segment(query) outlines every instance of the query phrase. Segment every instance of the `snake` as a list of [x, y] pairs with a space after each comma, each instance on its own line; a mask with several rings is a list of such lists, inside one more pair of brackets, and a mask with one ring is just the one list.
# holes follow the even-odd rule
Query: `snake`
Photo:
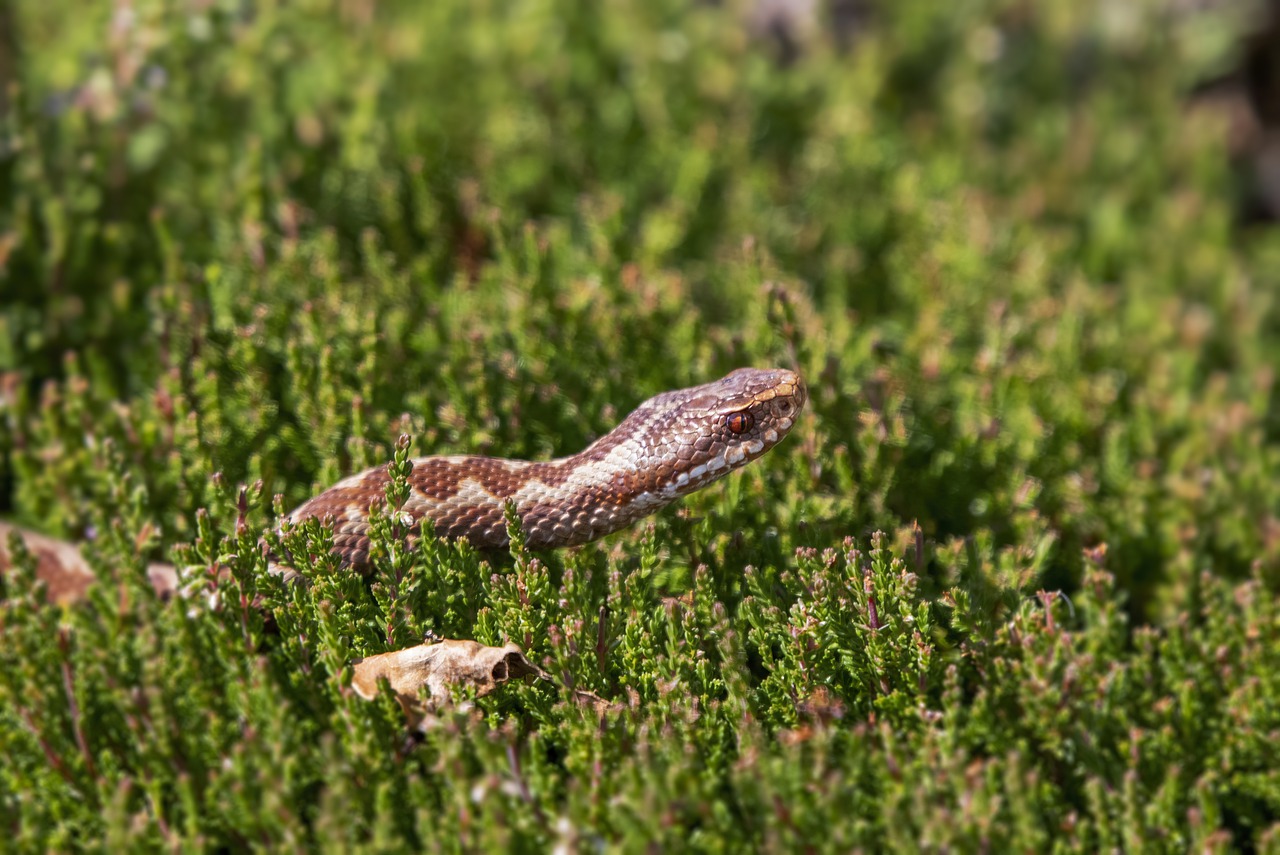
[[[527, 547], [538, 551], [583, 545], [623, 529], [769, 452], [792, 430], [808, 396], [799, 374], [787, 369], [740, 368], [715, 381], [659, 394], [639, 405], [614, 428], [577, 454], [544, 462], [473, 455], [415, 457], [411, 461], [407, 498], [397, 512], [407, 525], [406, 539], [411, 547], [428, 521], [435, 536], [448, 540], [465, 539], [482, 551], [509, 547], [506, 508], [512, 505]], [[370, 513], [384, 500], [391, 477], [390, 464], [382, 464], [347, 477], [303, 503], [284, 518], [292, 525], [314, 518], [332, 526], [333, 551], [340, 564], [366, 572], [370, 565]], [[92, 580], [92, 572], [72, 545], [18, 529], [37, 561], [36, 574], [47, 585], [49, 599], [64, 601], [79, 598]], [[176, 571], [167, 564], [151, 564], [148, 575], [158, 590], [176, 586]], [[299, 561], [274, 557], [272, 570], [293, 578], [306, 575]], [[9, 564], [7, 526], [0, 525], [0, 572]]]

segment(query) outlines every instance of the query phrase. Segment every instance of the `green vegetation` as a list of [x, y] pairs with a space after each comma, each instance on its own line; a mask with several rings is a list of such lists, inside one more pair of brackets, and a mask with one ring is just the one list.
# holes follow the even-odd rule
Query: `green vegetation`
[[[0, 343], [0, 507], [9, 518], [63, 537], [94, 536], [89, 556], [107, 583], [78, 608], [44, 607], [28, 573], [4, 579], [0, 609], [0, 833], [15, 850], [473, 850], [752, 849], [1151, 850], [1280, 849], [1280, 399], [1280, 237], [1238, 228], [1223, 122], [1186, 104], [1186, 90], [1227, 61], [1233, 21], [1149, 3], [885, 2], [852, 40], [824, 22], [798, 32], [799, 52], [786, 61], [739, 4], [341, 0], [84, 3], [18, 0], [0, 13]], [[715, 378], [740, 365], [797, 367], [812, 400], [793, 436], [764, 459], [631, 531], [574, 552], [493, 556], [432, 542], [405, 558], [387, 521], [374, 586], [325, 565], [308, 591], [271, 584], [257, 542], [278, 513], [356, 469], [388, 461], [403, 431], [417, 452], [537, 457], [577, 451], [650, 394]], [[623, 707], [599, 718], [544, 683], [520, 684], [443, 711], [412, 741], [393, 701], [363, 702], [349, 688], [351, 658], [417, 643], [425, 633], [517, 644], [565, 685], [595, 692]], [[145, 585], [145, 563], [233, 566], [218, 596], [161, 604]], [[243, 603], [265, 596], [275, 627]], [[294, 532], [323, 554], [322, 530]]]

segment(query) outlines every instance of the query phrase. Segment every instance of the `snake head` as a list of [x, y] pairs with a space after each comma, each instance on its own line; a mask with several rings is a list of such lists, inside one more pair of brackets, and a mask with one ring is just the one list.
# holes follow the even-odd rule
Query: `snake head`
[[690, 493], [760, 456], [782, 440], [793, 427], [808, 395], [800, 376], [791, 370], [742, 368], [712, 383], [659, 395], [643, 405], [630, 418], [647, 424], [631, 424], [634, 435], [642, 438], [640, 471], [652, 473], [646, 488], [656, 495], [673, 496]]

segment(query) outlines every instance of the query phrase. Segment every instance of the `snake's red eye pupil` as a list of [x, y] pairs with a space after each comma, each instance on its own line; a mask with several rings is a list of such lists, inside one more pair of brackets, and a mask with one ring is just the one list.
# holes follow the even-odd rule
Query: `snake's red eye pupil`
[[729, 431], [734, 434], [740, 434], [749, 431], [753, 424], [753, 419], [749, 414], [740, 412], [731, 414], [727, 417], [726, 423]]

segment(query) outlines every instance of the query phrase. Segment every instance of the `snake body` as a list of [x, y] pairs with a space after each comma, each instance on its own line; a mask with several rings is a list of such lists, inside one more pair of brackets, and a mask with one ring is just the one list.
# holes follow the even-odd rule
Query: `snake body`
[[[543, 462], [475, 456], [435, 456], [415, 458], [409, 478], [410, 495], [398, 513], [408, 516], [410, 540], [419, 536], [423, 521], [429, 521], [436, 535], [449, 539], [465, 538], [480, 549], [501, 548], [509, 545], [503, 507], [513, 501], [528, 546], [537, 550], [581, 545], [619, 530], [763, 455], [789, 433], [808, 395], [800, 377], [790, 370], [743, 368], [708, 384], [662, 393], [639, 405], [618, 426], [576, 455]], [[312, 518], [332, 521], [335, 552], [342, 563], [363, 570], [369, 563], [370, 508], [382, 501], [391, 476], [385, 464], [352, 475], [310, 499], [287, 516], [293, 524]], [[23, 532], [27, 545], [38, 559], [37, 571], [55, 600], [77, 599], [94, 577], [71, 545]], [[176, 573], [167, 565], [152, 565], [152, 582], [159, 589], [176, 585]], [[272, 568], [290, 578], [299, 575], [299, 560], [277, 561]], [[0, 572], [8, 562], [6, 527], [0, 523]]]
[[[450, 540], [464, 537], [479, 548], [502, 548], [509, 544], [503, 510], [506, 502], [513, 501], [528, 546], [537, 550], [584, 544], [626, 527], [767, 452], [790, 431], [807, 397], [800, 376], [789, 370], [740, 369], [715, 382], [660, 394], [640, 405], [615, 428], [580, 453], [568, 457], [541, 462], [474, 456], [434, 456], [415, 459], [409, 478], [410, 494], [401, 511], [411, 519], [411, 537], [415, 536], [423, 520], [429, 520], [436, 534]], [[351, 476], [307, 501], [288, 517], [294, 523], [310, 517], [333, 519], [335, 550], [343, 562], [359, 567], [369, 560], [369, 507], [382, 499], [390, 477], [384, 465]]]

